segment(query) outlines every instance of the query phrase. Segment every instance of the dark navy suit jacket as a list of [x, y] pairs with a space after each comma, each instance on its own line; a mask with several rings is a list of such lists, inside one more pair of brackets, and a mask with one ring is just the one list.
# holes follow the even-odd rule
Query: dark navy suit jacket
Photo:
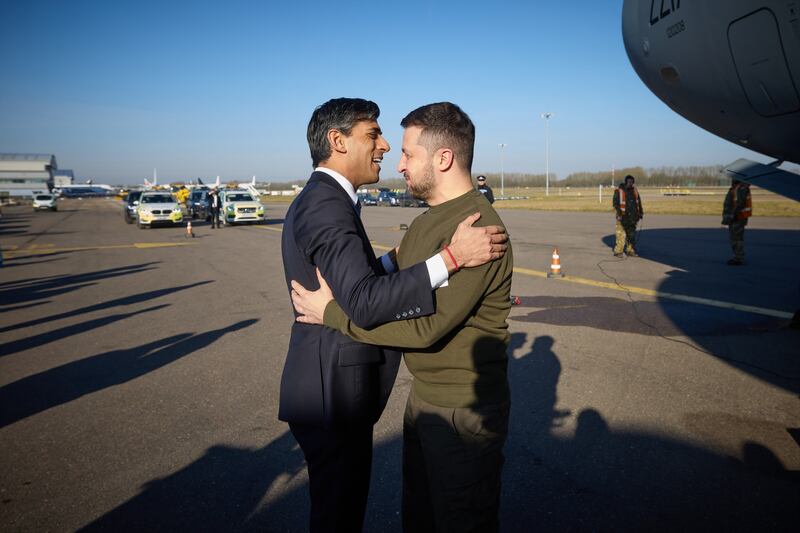
[[[317, 266], [333, 291], [335, 299], [356, 325], [367, 328], [398, 319], [406, 312], [413, 311], [413, 316], [425, 316], [435, 312], [434, 296], [425, 262], [387, 276], [376, 257], [351, 198], [333, 178], [322, 172], [314, 172], [285, 215], [282, 239], [282, 252], [287, 288], [291, 291], [290, 280], [295, 280], [308, 289], [316, 290], [319, 286], [315, 271]], [[279, 419], [293, 423], [327, 427], [336, 427], [376, 422], [385, 406], [396, 376], [401, 355], [398, 351], [359, 343], [331, 328], [294, 322], [281, 382]]]

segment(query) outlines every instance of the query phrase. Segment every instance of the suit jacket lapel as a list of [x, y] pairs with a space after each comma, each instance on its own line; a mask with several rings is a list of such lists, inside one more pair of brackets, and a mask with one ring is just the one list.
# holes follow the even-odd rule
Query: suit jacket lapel
[[[347, 203], [352, 209], [355, 215], [356, 221], [356, 226], [359, 233], [364, 242], [369, 245], [369, 249], [372, 250], [371, 244], [358, 212], [353, 204], [352, 200], [348, 194], [344, 191], [339, 183], [325, 172], [314, 171], [309, 179], [309, 183], [316, 181], [324, 182], [334, 189]], [[376, 259], [373, 251], [371, 255], [373, 259]]]

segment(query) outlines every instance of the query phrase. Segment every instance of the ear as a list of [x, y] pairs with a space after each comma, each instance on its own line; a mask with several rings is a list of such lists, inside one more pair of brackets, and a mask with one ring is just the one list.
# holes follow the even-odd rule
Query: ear
[[341, 153], [346, 153], [347, 151], [344, 134], [340, 130], [334, 129], [330, 129], [327, 133], [327, 139], [330, 145], [332, 150]]
[[447, 148], [441, 148], [435, 153], [434, 158], [434, 166], [441, 172], [445, 172], [449, 170], [453, 166], [455, 162], [455, 158], [454, 154], [452, 150]]

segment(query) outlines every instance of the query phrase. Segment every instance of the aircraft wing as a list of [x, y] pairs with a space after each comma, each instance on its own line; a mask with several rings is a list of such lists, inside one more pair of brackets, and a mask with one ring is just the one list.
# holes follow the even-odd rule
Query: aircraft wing
[[800, 176], [780, 169], [775, 166], [761, 164], [745, 159], [738, 159], [723, 169], [724, 173], [733, 179], [740, 180], [792, 199], [800, 202]]

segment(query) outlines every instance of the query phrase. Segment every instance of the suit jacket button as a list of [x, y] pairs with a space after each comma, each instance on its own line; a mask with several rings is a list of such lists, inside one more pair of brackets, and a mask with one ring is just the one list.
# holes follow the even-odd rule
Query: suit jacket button
[[417, 313], [421, 312], [421, 308], [420, 307], [416, 307], [416, 311]]
[[412, 309], [413, 310], [409, 310], [408, 313], [410, 316], [414, 314], [414, 310]]
[[400, 314], [396, 314], [396, 319], [400, 319], [401, 317], [401, 315]]
[[408, 316], [408, 313], [407, 312], [403, 312], [402, 315], [404, 318]]

